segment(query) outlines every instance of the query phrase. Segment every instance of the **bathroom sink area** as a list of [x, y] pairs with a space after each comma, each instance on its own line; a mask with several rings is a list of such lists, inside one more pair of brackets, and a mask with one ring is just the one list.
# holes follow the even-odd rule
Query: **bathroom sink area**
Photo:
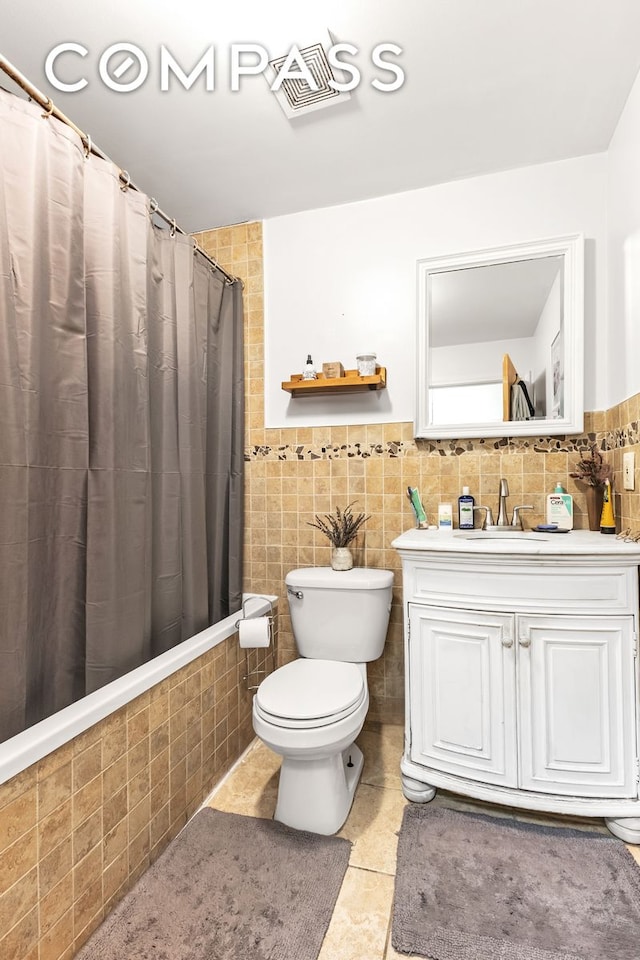
[[520, 530], [510, 526], [499, 528], [493, 526], [487, 529], [445, 531], [414, 528], [406, 531], [392, 542], [393, 547], [426, 555], [452, 554], [477, 558], [484, 555], [492, 558], [557, 557], [588, 557], [602, 565], [617, 562], [620, 556], [629, 557], [633, 555], [640, 561], [640, 545], [586, 530], [572, 530], [564, 534], [560, 534], [530, 529]]
[[454, 537], [466, 540], [517, 539], [534, 540], [547, 540], [549, 535], [533, 531], [517, 529], [506, 527], [502, 528], [498, 527], [494, 529], [484, 530], [480, 529], [467, 531], [461, 531], [454, 533]]

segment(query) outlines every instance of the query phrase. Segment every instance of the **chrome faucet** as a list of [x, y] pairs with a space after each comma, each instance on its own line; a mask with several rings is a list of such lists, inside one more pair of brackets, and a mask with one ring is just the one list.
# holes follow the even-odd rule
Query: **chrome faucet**
[[495, 525], [491, 508], [482, 505], [474, 506], [474, 511], [485, 510], [485, 516], [481, 529], [488, 530], [502, 528], [506, 528], [520, 530], [524, 529], [521, 515], [521, 511], [534, 509], [532, 505], [519, 505], [514, 507], [511, 522], [508, 521], [507, 500], [509, 496], [509, 489], [507, 480], [504, 478], [500, 479], [498, 514]]
[[507, 515], [507, 499], [509, 496], [509, 489], [507, 480], [503, 478], [500, 480], [499, 495], [499, 504], [497, 522], [497, 526], [510, 526]]

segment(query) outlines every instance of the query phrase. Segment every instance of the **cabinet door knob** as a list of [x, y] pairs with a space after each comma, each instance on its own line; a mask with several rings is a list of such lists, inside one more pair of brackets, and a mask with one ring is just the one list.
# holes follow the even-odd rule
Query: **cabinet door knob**
[[509, 636], [503, 636], [502, 639], [502, 646], [506, 648], [510, 648], [513, 647], [513, 638]]
[[519, 645], [522, 647], [526, 647], [524, 648], [530, 647], [531, 643], [531, 639], [525, 636], [526, 637], [521, 637], [519, 640]]

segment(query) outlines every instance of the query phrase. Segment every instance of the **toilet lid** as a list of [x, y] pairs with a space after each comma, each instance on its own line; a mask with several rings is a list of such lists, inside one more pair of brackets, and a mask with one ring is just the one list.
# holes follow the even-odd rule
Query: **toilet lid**
[[355, 664], [324, 660], [299, 659], [276, 670], [262, 681], [255, 695], [256, 705], [266, 720], [285, 726], [318, 726], [336, 721], [352, 712], [361, 704], [366, 694], [364, 679], [360, 670]]

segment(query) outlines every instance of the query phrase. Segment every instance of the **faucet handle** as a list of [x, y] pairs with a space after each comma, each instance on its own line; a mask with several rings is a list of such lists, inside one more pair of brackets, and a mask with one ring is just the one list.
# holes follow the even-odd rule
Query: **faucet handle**
[[481, 529], [486, 529], [487, 526], [493, 526], [493, 517], [491, 508], [486, 506], [480, 505], [476, 505], [472, 508], [475, 514], [475, 511], [484, 510], [485, 514]]
[[524, 529], [522, 518], [520, 515], [520, 511], [525, 510], [532, 510], [535, 508], [531, 505], [519, 505], [514, 507], [513, 511], [512, 522], [512, 527], [519, 527], [520, 529]]

